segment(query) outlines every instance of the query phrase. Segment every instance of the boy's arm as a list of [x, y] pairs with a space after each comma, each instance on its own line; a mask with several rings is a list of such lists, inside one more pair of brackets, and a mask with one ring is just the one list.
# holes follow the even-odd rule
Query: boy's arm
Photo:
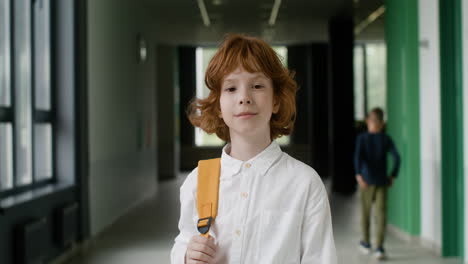
[[301, 252], [300, 263], [305, 264], [310, 264], [314, 263], [321, 264], [336, 264], [337, 262], [336, 252], [333, 235], [330, 208], [326, 190], [322, 183], [320, 181], [319, 187], [316, 186], [312, 188], [315, 189], [313, 194], [309, 196], [305, 210], [302, 227], [301, 242]]
[[400, 156], [394, 144], [394, 143], [390, 137], [388, 137], [389, 139], [389, 148], [388, 150], [392, 156], [394, 161], [393, 166], [390, 177], [392, 178], [396, 178], [398, 175], [398, 173], [400, 166], [401, 161]]
[[[192, 236], [199, 234], [193, 221], [193, 215], [195, 210], [195, 199], [193, 193], [193, 189], [196, 185], [197, 169], [196, 169], [189, 174], [180, 189], [180, 218], [178, 223], [178, 227], [180, 232], [178, 236], [175, 238], [175, 242], [171, 251], [171, 264], [185, 264], [185, 255], [187, 250], [187, 246]], [[160, 217], [164, 217], [163, 215]]]
[[355, 149], [354, 158], [355, 171], [356, 175], [361, 175], [361, 171], [362, 165], [361, 167], [362, 161], [361, 152], [361, 135], [358, 135], [356, 139]]

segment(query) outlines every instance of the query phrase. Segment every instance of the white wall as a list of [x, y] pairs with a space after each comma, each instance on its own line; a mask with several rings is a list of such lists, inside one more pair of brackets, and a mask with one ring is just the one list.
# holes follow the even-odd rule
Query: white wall
[[420, 39], [419, 60], [420, 74], [419, 78], [420, 84], [420, 122], [421, 140], [420, 144], [421, 150], [421, 235], [423, 244], [440, 254], [441, 244], [441, 153], [440, 88], [439, 36], [439, 29], [438, 0], [419, 0], [419, 41]]
[[[150, 36], [151, 32], [147, 25], [151, 24], [144, 11], [138, 7], [139, 1], [124, 0], [122, 1], [101, 0], [88, 2], [88, 72], [90, 169], [89, 190], [91, 235], [96, 235], [133, 207], [156, 192], [156, 163], [154, 137], [156, 127], [155, 102], [154, 57], [153, 42]], [[149, 60], [144, 64], [137, 64], [137, 36], [138, 32], [147, 37]], [[146, 145], [142, 146], [145, 136], [145, 130], [152, 138], [146, 137]]]
[[[464, 101], [463, 106], [464, 104], [464, 147], [464, 188], [464, 209], [464, 223], [468, 223], [468, 211], [467, 207], [468, 203], [468, 104], [468, 39], [468, 0], [462, 0], [462, 31], [463, 47], [462, 45], [463, 53], [463, 76], [464, 90], [463, 88]], [[464, 251], [465, 263], [468, 263], [468, 227], [466, 224], [464, 227], [464, 247], [465, 247]]]

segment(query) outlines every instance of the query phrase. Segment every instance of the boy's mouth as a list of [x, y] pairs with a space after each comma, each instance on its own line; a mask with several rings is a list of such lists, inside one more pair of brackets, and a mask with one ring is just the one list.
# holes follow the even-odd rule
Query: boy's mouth
[[248, 112], [242, 112], [239, 114], [235, 116], [237, 117], [244, 118], [248, 118], [256, 115], [256, 113]]

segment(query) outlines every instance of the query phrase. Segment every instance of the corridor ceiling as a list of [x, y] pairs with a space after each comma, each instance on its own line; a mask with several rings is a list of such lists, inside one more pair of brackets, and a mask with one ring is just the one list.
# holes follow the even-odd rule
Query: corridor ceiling
[[[155, 33], [160, 42], [183, 44], [210, 44], [218, 41], [226, 32], [241, 32], [260, 36], [272, 42], [279, 43], [298, 43], [328, 40], [328, 21], [333, 17], [342, 15], [354, 17], [355, 23], [359, 23], [377, 9], [384, 4], [384, 0], [143, 0], [145, 8], [154, 22]], [[362, 32], [363, 38], [378, 39], [383, 38], [383, 18], [380, 18]], [[205, 26], [200, 9], [200, 1], [205, 7], [211, 25]], [[274, 25], [268, 25], [276, 2], [279, 7], [277, 16]]]

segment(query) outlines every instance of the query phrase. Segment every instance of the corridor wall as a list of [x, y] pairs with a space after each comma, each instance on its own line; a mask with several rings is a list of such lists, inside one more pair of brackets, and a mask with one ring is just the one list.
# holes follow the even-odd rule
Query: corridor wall
[[[468, 205], [468, 196], [467, 192], [468, 188], [468, 126], [468, 1], [466, 0], [461, 1], [462, 9], [462, 38], [463, 60], [463, 99], [464, 127], [464, 181], [464, 206]], [[465, 225], [464, 232], [464, 263], [468, 263], [468, 229]], [[464, 209], [464, 214], [465, 224], [468, 217], [468, 210]]]
[[422, 243], [427, 247], [440, 254], [441, 244], [441, 165], [441, 153], [440, 90], [440, 78], [439, 11], [438, 0], [419, 0], [419, 59], [420, 71], [419, 75], [420, 89], [420, 115], [421, 137], [420, 141], [421, 163], [421, 233]]
[[[104, 0], [102, 1], [88, 1], [87, 17], [88, 21], [88, 59], [89, 119], [89, 171], [90, 231], [92, 236], [97, 235], [136, 205], [156, 192], [157, 182], [155, 149], [156, 109], [154, 41], [150, 40], [151, 30], [149, 26], [149, 17], [138, 2], [129, 0], [119, 1]], [[146, 40], [148, 57], [144, 64], [137, 61], [138, 35], [143, 36]]]
[[389, 192], [388, 215], [389, 223], [404, 232], [412, 236], [419, 235], [421, 227], [420, 218], [421, 207], [420, 194], [420, 162], [419, 91], [418, 18], [418, 0], [396, 0], [386, 2], [386, 19], [387, 63], [387, 99], [388, 115], [387, 132], [391, 135], [402, 157], [400, 172], [397, 180]]

